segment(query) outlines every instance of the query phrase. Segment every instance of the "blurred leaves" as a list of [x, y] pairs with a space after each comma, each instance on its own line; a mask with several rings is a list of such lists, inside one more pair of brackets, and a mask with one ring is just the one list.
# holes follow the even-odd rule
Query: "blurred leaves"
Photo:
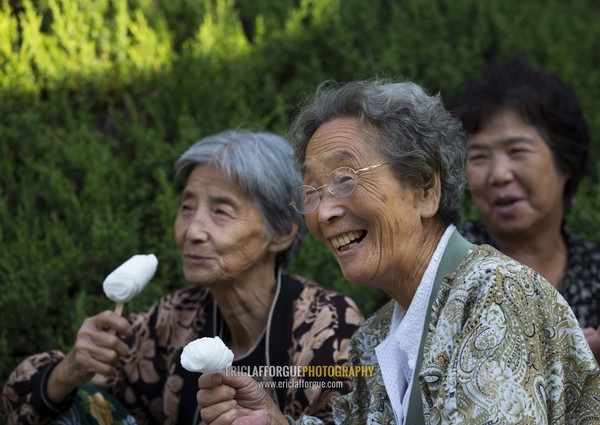
[[[599, 108], [600, 64], [600, 4], [592, 0], [550, 0], [543, 2], [456, 0], [253, 0], [0, 0], [0, 292], [0, 382], [24, 355], [52, 348], [68, 349], [83, 318], [113, 305], [103, 294], [101, 284], [107, 274], [133, 254], [155, 252], [159, 258], [158, 272], [150, 285], [126, 307], [129, 311], [147, 308], [157, 297], [184, 285], [171, 229], [178, 202], [171, 183], [173, 161], [196, 139], [227, 128], [245, 126], [284, 133], [297, 104], [324, 79], [343, 81], [379, 74], [418, 82], [431, 91], [449, 96], [462, 80], [477, 73], [488, 59], [526, 51], [534, 64], [562, 77], [575, 88], [588, 117], [593, 141], [592, 169], [598, 161]], [[354, 297], [367, 317], [388, 298], [376, 289], [347, 283], [327, 250], [310, 235], [291, 270]], [[568, 225], [591, 239], [600, 239], [600, 199], [596, 180], [587, 179], [576, 198]], [[465, 213], [474, 214], [466, 202]]]

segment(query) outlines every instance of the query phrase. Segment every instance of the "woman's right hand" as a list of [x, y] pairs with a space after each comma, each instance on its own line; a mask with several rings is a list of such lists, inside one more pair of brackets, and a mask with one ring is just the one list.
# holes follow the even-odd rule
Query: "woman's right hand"
[[273, 425], [277, 424], [288, 425], [289, 423], [270, 397], [251, 376], [231, 376], [219, 373], [202, 375], [198, 380], [199, 390], [197, 394], [197, 399], [200, 411], [200, 415], [204, 423], [208, 425]]
[[112, 311], [105, 311], [97, 315], [87, 318], [83, 323], [77, 333], [76, 340], [71, 350], [67, 355], [52, 371], [47, 382], [47, 394], [52, 402], [59, 403], [63, 400], [79, 385], [87, 382], [96, 374], [107, 376], [113, 375], [116, 371], [116, 367], [120, 358], [126, 355], [129, 349], [127, 344], [121, 338], [132, 334], [130, 323], [124, 318]]

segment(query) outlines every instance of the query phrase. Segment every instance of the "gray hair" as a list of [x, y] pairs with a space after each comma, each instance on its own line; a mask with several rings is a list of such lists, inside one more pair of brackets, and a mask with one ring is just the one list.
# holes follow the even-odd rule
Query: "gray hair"
[[[321, 84], [314, 95], [304, 103], [290, 128], [290, 135], [295, 145], [295, 158], [300, 167], [304, 162], [306, 150], [309, 141], [318, 128], [326, 122], [339, 117], [357, 117], [366, 136], [373, 139], [378, 150], [390, 161], [395, 176], [401, 181], [407, 181], [418, 187], [429, 188], [439, 173], [441, 184], [441, 197], [437, 217], [445, 224], [459, 224], [461, 217], [461, 204], [466, 185], [465, 169], [467, 154], [465, 133], [460, 122], [445, 109], [439, 95], [430, 96], [419, 86], [411, 82], [393, 83], [383, 79], [373, 78], [368, 80], [340, 84], [328, 81]], [[375, 130], [375, 134], [369, 131], [370, 127]]]
[[261, 212], [266, 229], [272, 235], [288, 235], [294, 223], [298, 223], [299, 230], [293, 242], [288, 249], [280, 253], [277, 258], [277, 266], [285, 267], [291, 263], [299, 249], [306, 231], [303, 218], [290, 207], [290, 194], [295, 187], [302, 184], [302, 176], [294, 165], [292, 148], [285, 138], [266, 132], [254, 132], [243, 130], [229, 130], [201, 139], [181, 155], [175, 164], [175, 186], [180, 191], [184, 188], [194, 167], [200, 164], [213, 164], [229, 179], [236, 182], [242, 194], [253, 199]]

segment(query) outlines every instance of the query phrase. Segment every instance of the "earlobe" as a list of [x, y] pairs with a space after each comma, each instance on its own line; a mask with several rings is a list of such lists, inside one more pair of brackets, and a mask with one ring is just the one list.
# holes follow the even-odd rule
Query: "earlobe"
[[441, 183], [440, 179], [439, 174], [436, 173], [433, 178], [432, 184], [428, 187], [422, 187], [421, 212], [421, 218], [432, 218], [438, 212], [441, 196]]
[[271, 245], [270, 252], [281, 252], [285, 250], [290, 247], [294, 240], [296, 236], [299, 229], [299, 224], [296, 222], [294, 222], [288, 234], [282, 235], [275, 235], [272, 240]]

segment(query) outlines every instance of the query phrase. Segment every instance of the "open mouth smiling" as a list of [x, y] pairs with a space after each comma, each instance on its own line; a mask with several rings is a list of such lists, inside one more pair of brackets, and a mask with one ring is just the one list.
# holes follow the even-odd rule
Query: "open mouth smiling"
[[330, 240], [335, 249], [339, 251], [347, 250], [356, 245], [365, 237], [367, 232], [362, 230], [357, 231], [353, 231], [331, 238]]
[[520, 199], [514, 198], [500, 198], [502, 199], [497, 199], [494, 203], [494, 205], [500, 207], [504, 207], [509, 206], [517, 202]]

